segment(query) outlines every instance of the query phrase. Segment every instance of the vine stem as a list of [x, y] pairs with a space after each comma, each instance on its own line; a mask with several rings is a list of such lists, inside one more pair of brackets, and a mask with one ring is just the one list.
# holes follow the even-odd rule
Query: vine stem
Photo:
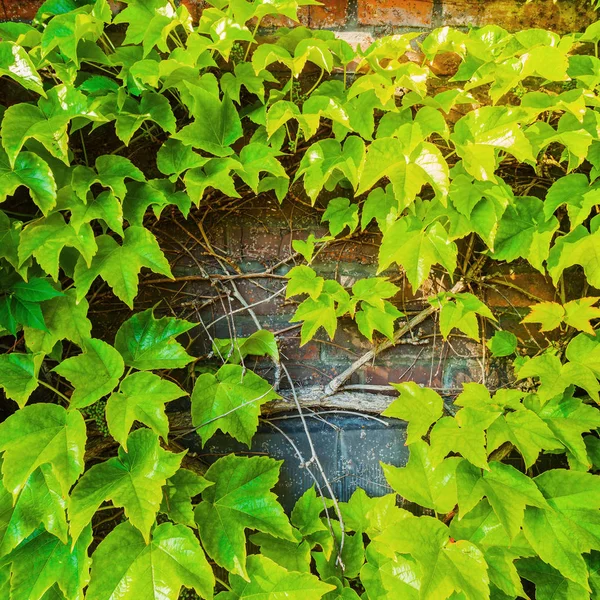
[[313, 85], [306, 94], [306, 96], [310, 96], [315, 89], [317, 88], [321, 81], [323, 77], [324, 73], [324, 69], [322, 68], [319, 76], [315, 83]]
[[316, 466], [330, 495], [340, 526], [340, 542], [336, 562], [344, 572], [346, 567], [343, 562], [342, 555], [345, 538], [345, 526], [340, 507], [328, 478], [319, 459], [310, 434], [303, 411], [298, 398], [295, 387], [287, 369], [283, 363], [280, 364], [290, 385], [294, 402], [304, 430], [309, 446], [311, 454], [310, 458], [304, 466], [314, 463]]
[[251, 48], [254, 42], [254, 39], [261, 23], [262, 19], [258, 19], [256, 24], [252, 33], [253, 40], [249, 42], [244, 55], [244, 62], [246, 62]]
[[[335, 394], [344, 383], [359, 369], [366, 364], [374, 359], [378, 354], [391, 347], [397, 344], [404, 335], [408, 333], [431, 315], [438, 311], [440, 307], [430, 306], [423, 310], [397, 330], [391, 340], [387, 339], [383, 342], [366, 353], [349, 366], [348, 368], [331, 380], [324, 389], [324, 396], [327, 397]], [[451, 289], [449, 293], [458, 293], [464, 290], [466, 286], [465, 280], [470, 277], [485, 259], [483, 255], [471, 268], [465, 278], [458, 281]]]
[[[438, 310], [437, 306], [429, 306], [423, 310], [396, 331], [392, 340], [386, 340], [363, 355], [353, 363], [344, 371], [331, 380], [324, 390], [324, 396], [330, 396], [335, 394], [344, 383], [360, 368], [375, 358], [378, 354], [391, 347], [397, 344], [402, 337], [413, 329]], [[451, 293], [459, 293], [465, 288], [465, 284], [462, 279], [451, 288]]]
[[70, 403], [70, 399], [67, 396], [51, 385], [42, 380], [38, 380], [41, 385], [52, 391], [67, 402]]
[[215, 577], [215, 581], [224, 587], [229, 591], [232, 591], [232, 589], [230, 585], [228, 583], [216, 576]]

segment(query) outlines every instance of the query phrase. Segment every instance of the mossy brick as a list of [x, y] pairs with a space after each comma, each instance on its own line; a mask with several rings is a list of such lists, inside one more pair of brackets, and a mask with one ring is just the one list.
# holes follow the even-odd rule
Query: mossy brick
[[568, 33], [582, 31], [598, 18], [590, 1], [584, 0], [537, 0], [533, 2], [526, 2], [515, 0], [442, 0], [441, 20], [440, 25], [459, 26], [475, 26], [496, 25], [511, 31], [516, 31], [532, 28], [546, 29], [560, 33]]

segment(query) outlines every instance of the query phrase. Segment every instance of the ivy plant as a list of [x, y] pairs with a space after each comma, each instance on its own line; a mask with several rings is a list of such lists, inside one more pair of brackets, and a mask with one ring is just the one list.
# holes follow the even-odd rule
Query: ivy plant
[[[600, 59], [600, 24], [563, 36], [539, 28], [511, 33], [495, 25], [465, 31], [444, 27], [418, 39], [414, 33], [382, 37], [366, 48], [354, 48], [328, 31], [286, 26], [263, 38], [263, 24], [298, 19], [298, 10], [314, 0], [209, 0], [196, 25], [184, 5], [168, 0], [127, 0], [116, 14], [106, 0], [47, 0], [32, 23], [0, 22], [0, 387], [4, 396], [0, 438], [0, 597], [10, 600], [270, 599], [383, 600], [591, 599], [600, 597], [600, 336], [596, 289], [600, 288]], [[340, 318], [353, 325], [371, 349], [321, 390], [321, 401], [333, 396], [358, 369], [431, 317], [444, 341], [463, 336], [506, 365], [511, 383], [495, 390], [476, 382], [465, 383], [452, 400], [412, 381], [389, 381], [393, 394], [382, 416], [406, 423], [407, 464], [380, 466], [392, 493], [372, 498], [359, 488], [345, 503], [333, 497], [315, 454], [301, 463], [315, 478], [287, 515], [273, 490], [280, 477], [281, 462], [267, 456], [224, 455], [208, 466], [180, 445], [171, 405], [188, 405], [185, 424], [203, 447], [218, 431], [250, 447], [265, 404], [298, 397], [279, 387], [286, 359], [275, 333], [262, 328], [247, 337], [210, 338], [211, 355], [220, 367], [195, 354], [193, 340], [209, 332], [163, 305], [139, 310], [140, 276], [152, 272], [159, 281], [174, 281], [175, 264], [152, 229], [165, 212], [181, 226], [215, 196], [236, 203], [249, 190], [288, 203], [299, 194], [320, 212], [321, 228], [291, 241], [294, 252], [285, 263], [286, 301], [295, 306], [289, 322], [301, 328], [300, 345], [337, 333]], [[486, 301], [486, 289], [517, 286], [496, 273], [525, 266], [547, 278], [558, 290], [552, 302], [527, 291], [532, 306], [518, 314], [523, 326], [512, 330]], [[368, 234], [375, 240], [377, 273], [350, 283], [324, 268], [320, 257], [331, 244]], [[112, 331], [91, 307], [101, 295], [130, 314]], [[457, 69], [439, 88], [434, 73], [436, 58], [451, 53]], [[417, 315], [405, 308], [401, 295], [409, 287], [423, 302]], [[226, 256], [214, 250], [197, 222], [208, 253], [217, 257], [229, 277]], [[272, 363], [270, 375], [252, 368], [254, 360]], [[111, 142], [98, 150], [88, 142], [96, 134]], [[525, 186], [509, 176], [517, 168], [528, 174]], [[137, 160], [138, 148], [150, 154], [150, 165]]]

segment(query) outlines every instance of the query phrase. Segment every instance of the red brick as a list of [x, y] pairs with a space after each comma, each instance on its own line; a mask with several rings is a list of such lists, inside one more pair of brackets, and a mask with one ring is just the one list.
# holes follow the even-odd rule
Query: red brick
[[485, 301], [491, 308], [512, 307], [527, 307], [538, 302], [535, 298], [541, 301], [556, 301], [556, 291], [550, 279], [537, 272], [530, 273], [517, 273], [500, 275], [487, 282], [495, 288], [487, 287]]
[[188, 9], [193, 21], [196, 23], [199, 21], [201, 11], [205, 4], [202, 0], [182, 0], [182, 4], [184, 4]]
[[307, 361], [317, 362], [320, 358], [320, 343], [312, 341], [300, 347], [300, 334], [288, 334], [280, 341], [280, 354], [285, 361], [290, 361], [300, 363]]
[[[372, 45], [375, 40], [372, 34], [366, 31], [335, 31], [336, 38], [344, 40], [355, 50], [359, 49], [364, 51], [370, 46]], [[358, 58], [356, 63], [358, 65]]]
[[37, 11], [43, 2], [43, 0], [4, 0], [2, 4], [5, 10], [6, 18], [9, 19], [17, 19], [30, 20], [34, 18]]
[[341, 27], [345, 25], [347, 20], [347, 16], [348, 0], [322, 0], [322, 6], [310, 6], [310, 26], [314, 28], [326, 28]]
[[360, 24], [365, 25], [378, 25], [424, 27], [430, 27], [432, 23], [433, 0], [359, 0], [358, 9], [358, 19]]

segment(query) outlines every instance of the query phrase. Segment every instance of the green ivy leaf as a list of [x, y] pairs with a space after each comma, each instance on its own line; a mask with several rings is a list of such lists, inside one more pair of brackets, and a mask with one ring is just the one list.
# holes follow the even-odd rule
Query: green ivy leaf
[[487, 564], [490, 582], [505, 594], [509, 596], [526, 596], [515, 566], [515, 559], [521, 556], [531, 556], [532, 550], [521, 532], [514, 540], [510, 540], [507, 534], [487, 500], [483, 500], [472, 511], [458, 519], [453, 519], [450, 525], [450, 534], [453, 538], [466, 540], [475, 544], [482, 550]]
[[535, 162], [531, 144], [519, 125], [530, 118], [528, 111], [517, 107], [499, 106], [487, 106], [475, 110], [468, 113], [455, 124], [454, 131], [450, 138], [455, 143], [457, 155], [462, 158], [465, 169], [478, 180], [487, 181], [495, 181], [494, 173], [497, 166], [497, 154], [499, 149], [511, 154], [520, 162]]
[[546, 424], [533, 410], [521, 409], [499, 417], [491, 424], [487, 432], [488, 454], [506, 442], [513, 444], [522, 455], [528, 469], [536, 462], [541, 450], [555, 450], [560, 448], [560, 443]]
[[321, 277], [316, 275], [315, 271], [308, 266], [300, 265], [291, 269], [287, 274], [288, 283], [286, 289], [286, 298], [302, 294], [308, 294], [313, 300], [317, 300], [322, 293], [325, 280]]
[[85, 38], [95, 40], [102, 35], [105, 23], [110, 23], [112, 15], [110, 9], [105, 2], [97, 2], [90, 6], [77, 7], [73, 10], [55, 15], [48, 23], [42, 35], [41, 45], [42, 53], [45, 57], [54, 48], [59, 47], [62, 53], [79, 67], [79, 60], [77, 50], [79, 41]]
[[366, 548], [366, 555], [367, 561], [360, 571], [360, 581], [364, 586], [369, 598], [373, 597], [382, 600], [394, 600], [398, 594], [402, 594], [402, 598], [408, 600], [419, 600], [420, 574], [415, 560], [409, 555], [403, 555], [396, 553], [391, 553], [385, 545], [379, 542], [372, 541]]
[[455, 541], [450, 539], [450, 533], [447, 527], [440, 521], [431, 517], [409, 517], [393, 525], [377, 539], [393, 550], [402, 554], [410, 554], [417, 562], [421, 569], [419, 599], [430, 600], [449, 597], [454, 592], [463, 592], [467, 598], [489, 598], [489, 577], [487, 571], [487, 566], [482, 553], [473, 543], [463, 540]]
[[301, 332], [301, 347], [312, 339], [319, 328], [322, 326], [333, 340], [337, 326], [337, 317], [334, 299], [328, 294], [321, 294], [318, 299], [308, 298], [301, 303], [289, 322], [294, 322], [303, 321]]
[[131, 182], [127, 183], [127, 194], [123, 202], [123, 215], [130, 225], [143, 226], [148, 208], [152, 207], [154, 215], [157, 220], [166, 206], [176, 205], [179, 209], [183, 216], [187, 218], [192, 203], [186, 192], [176, 190], [175, 185], [166, 179], [154, 179], [147, 183]]
[[33, 91], [45, 97], [42, 80], [27, 52], [24, 48], [10, 41], [2, 41], [0, 44], [0, 76], [5, 75], [11, 78], [25, 88]]
[[232, 591], [221, 593], [217, 596], [219, 600], [241, 600], [262, 597], [266, 598], [273, 597], [277, 594], [282, 594], [291, 600], [320, 600], [326, 593], [336, 587], [318, 580], [318, 578], [311, 574], [288, 571], [265, 556], [249, 556], [248, 561], [248, 579], [235, 574], [230, 579]]
[[566, 353], [566, 357], [569, 361], [583, 365], [592, 371], [596, 377], [600, 377], [600, 337], [592, 335], [579, 334], [570, 341], [567, 347]]
[[581, 173], [571, 173], [555, 181], [548, 191], [544, 205], [544, 213], [547, 219], [560, 207], [566, 203], [570, 222], [571, 230], [581, 224], [587, 219], [594, 207], [600, 200], [600, 188], [596, 185], [590, 186], [587, 176]]
[[264, 329], [252, 333], [248, 338], [238, 338], [234, 339], [226, 338], [213, 338], [213, 352], [225, 361], [231, 364], [240, 364], [246, 356], [250, 355], [255, 356], [269, 356], [275, 361], [279, 361], [279, 351], [277, 345], [277, 341], [273, 333]]
[[439, 263], [452, 275], [456, 267], [457, 251], [455, 243], [450, 240], [446, 231], [440, 223], [436, 223], [423, 231], [421, 222], [411, 217], [405, 217], [396, 221], [385, 231], [379, 253], [379, 272], [385, 270], [394, 262], [403, 267], [413, 290], [417, 290], [428, 276], [432, 266]]
[[430, 457], [432, 464], [436, 466], [451, 452], [459, 453], [472, 464], [483, 469], [488, 469], [487, 456], [485, 445], [485, 436], [484, 431], [481, 427], [468, 424], [459, 425], [458, 420], [452, 417], [441, 417], [433, 427], [430, 434]]
[[[80, 252], [81, 268], [87, 270], [91, 260], [98, 248], [93, 231], [89, 224], [81, 226], [78, 232], [69, 224], [65, 223], [63, 215], [58, 212], [29, 223], [21, 232], [18, 253], [20, 265], [23, 265], [32, 255], [44, 271], [50, 275], [54, 281], [58, 281], [60, 255], [65, 247], [73, 247]], [[87, 290], [78, 296], [78, 300], [83, 299]]]
[[428, 432], [430, 427], [443, 415], [443, 401], [437, 392], [428, 388], [422, 387], [414, 382], [391, 384], [401, 394], [383, 411], [382, 416], [392, 417], [408, 421], [406, 445], [410, 445], [420, 440]]
[[297, 501], [291, 513], [291, 524], [298, 529], [303, 536], [308, 536], [314, 533], [324, 531], [328, 531], [321, 518], [321, 513], [331, 507], [333, 503], [330, 499], [317, 496], [314, 485], [303, 493], [303, 494]]
[[381, 231], [385, 230], [388, 217], [395, 221], [398, 216], [399, 207], [390, 183], [385, 189], [380, 187], [373, 189], [369, 194], [362, 208], [361, 221], [361, 229], [365, 229], [370, 222], [375, 219]]
[[497, 331], [488, 341], [486, 345], [494, 357], [502, 357], [509, 356], [516, 351], [518, 342], [517, 338], [512, 332], [506, 331]]
[[74, 390], [71, 396], [70, 407], [82, 408], [90, 405], [108, 394], [117, 386], [124, 371], [124, 364], [121, 355], [111, 346], [101, 340], [91, 338], [83, 342], [83, 353], [74, 357], [69, 358], [63, 361], [57, 366], [53, 370], [73, 384]]
[[[349, 534], [346, 532], [344, 536], [344, 543], [341, 553], [341, 560], [344, 565], [344, 569], [341, 568], [338, 557], [338, 552], [334, 551], [328, 556], [326, 552], [320, 551], [315, 551], [311, 554], [315, 560], [317, 571], [321, 579], [325, 581], [333, 577], [340, 579], [344, 577], [353, 578], [357, 577], [364, 562], [364, 543], [362, 533]], [[335, 538], [334, 547], [338, 549], [341, 547], [341, 527], [338, 521], [332, 521], [331, 524]]]
[[339, 503], [340, 510], [342, 515], [346, 531], [355, 531], [359, 533], [365, 533], [372, 539], [381, 533], [392, 523], [410, 516], [409, 512], [396, 506], [396, 494], [388, 494], [384, 496], [370, 498], [363, 489], [357, 488], [348, 501]]
[[543, 272], [543, 263], [549, 256], [549, 249], [552, 238], [559, 225], [558, 221], [553, 215], [547, 220], [543, 215], [543, 202], [537, 198], [529, 197], [517, 197], [514, 206], [509, 205], [501, 218], [492, 256], [496, 260], [512, 261], [519, 257], [524, 258], [538, 271]]
[[249, 447], [253, 436], [257, 428], [261, 405], [280, 397], [269, 383], [261, 377], [239, 365], [223, 365], [216, 374], [206, 373], [200, 375], [196, 381], [192, 395], [192, 421], [204, 446], [217, 430], [223, 431]]
[[109, 228], [121, 236], [123, 236], [123, 213], [121, 204], [112, 192], [106, 191], [93, 198], [88, 199], [86, 205], [81, 201], [77, 201], [70, 204], [71, 214], [70, 223], [77, 233], [83, 224], [100, 219], [104, 221]]
[[88, 556], [88, 548], [92, 541], [92, 527], [88, 526], [82, 536], [75, 543], [64, 543], [52, 534], [39, 529], [23, 542], [7, 556], [0, 560], [0, 567], [11, 563], [12, 574], [10, 598], [16, 600], [45, 600], [49, 597], [44, 593], [56, 584], [68, 599], [83, 598], [83, 590], [88, 583], [91, 560]]
[[311, 546], [308, 541], [304, 540], [300, 533], [294, 530], [297, 539], [296, 543], [274, 537], [268, 534], [258, 533], [250, 536], [250, 541], [254, 544], [260, 547], [260, 554], [276, 563], [289, 571], [305, 573], [310, 573], [311, 555]]
[[250, 581], [250, 574], [246, 567], [246, 542], [244, 530], [250, 528], [293, 542], [295, 538], [285, 513], [270, 490], [278, 480], [281, 462], [267, 457], [239, 457], [229, 454], [211, 465], [204, 477], [215, 484], [202, 492], [203, 501], [195, 508], [195, 519], [198, 524], [201, 541], [210, 557], [231, 573]]
[[13, 195], [20, 186], [26, 186], [30, 191], [32, 199], [45, 215], [55, 206], [57, 197], [56, 184], [52, 170], [42, 158], [32, 152], [20, 152], [17, 156], [12, 167], [5, 151], [0, 148], [0, 202]]
[[129, 159], [116, 155], [100, 155], [95, 162], [95, 171], [89, 167], [81, 166], [77, 166], [73, 171], [71, 185], [73, 189], [82, 201], [86, 202], [88, 192], [93, 184], [99, 184], [110, 189], [116, 199], [122, 200], [125, 196], [127, 191], [125, 184], [125, 179], [130, 179], [142, 182], [146, 180], [143, 174], [137, 167], [135, 167]]
[[434, 466], [430, 458], [430, 446], [421, 440], [411, 443], [409, 460], [405, 467], [396, 467], [382, 463], [384, 474], [389, 484], [400, 496], [441, 513], [448, 513], [456, 504], [456, 480], [454, 476], [457, 467], [462, 459], [457, 457], [444, 459], [439, 465]]
[[128, 438], [128, 452], [119, 447], [118, 456], [93, 466], [80, 478], [71, 494], [69, 510], [71, 536], [76, 540], [103, 501], [111, 500], [115, 506], [124, 508], [127, 517], [133, 526], [141, 532], [147, 543], [150, 538], [150, 531], [162, 501], [162, 489], [167, 479], [173, 476], [178, 469], [183, 455], [169, 452], [162, 449], [159, 444], [158, 438], [151, 430], [143, 428], [131, 433]]
[[384, 301], [383, 310], [368, 304], [362, 304], [362, 308], [356, 313], [355, 318], [360, 332], [371, 341], [373, 341], [373, 332], [376, 330], [386, 336], [389, 340], [393, 340], [394, 334], [394, 322], [405, 314], [395, 308], [391, 303]]
[[77, 304], [76, 291], [71, 289], [59, 296], [42, 302], [41, 309], [47, 331], [26, 327], [24, 328], [27, 347], [34, 352], [50, 353], [58, 341], [66, 339], [75, 343], [81, 347], [91, 336], [92, 325], [87, 316], [89, 306], [87, 300], [83, 299]]
[[86, 429], [84, 420], [79, 411], [68, 411], [56, 404], [43, 403], [23, 407], [0, 424], [0, 452], [4, 452], [2, 469], [3, 483], [7, 490], [14, 495], [20, 492], [30, 476], [40, 465], [51, 464], [65, 497], [72, 485], [83, 471], [84, 465], [83, 457], [86, 439]]
[[177, 179], [181, 174], [189, 169], [203, 166], [207, 161], [207, 159], [194, 152], [190, 146], [184, 144], [180, 141], [170, 137], [160, 148], [157, 155], [157, 166], [160, 172], [169, 176], [172, 181]]
[[332, 236], [336, 236], [340, 233], [347, 227], [350, 234], [359, 226], [358, 205], [351, 203], [349, 199], [341, 197], [332, 199], [328, 202], [327, 207], [320, 221], [329, 223], [329, 231]]
[[65, 511], [67, 505], [58, 481], [49, 465], [41, 465], [30, 476], [16, 499], [2, 486], [0, 486], [0, 557], [4, 556], [34, 532], [37, 527], [43, 524], [46, 530], [66, 544], [68, 540], [68, 530]]
[[39, 371], [44, 358], [44, 354], [40, 352], [32, 354], [25, 354], [13, 352], [0, 355], [0, 387], [4, 390], [6, 397], [15, 400], [22, 409], [33, 392], [39, 386], [38, 377]]
[[149, 309], [136, 314], [120, 326], [115, 338], [115, 347], [122, 355], [126, 365], [141, 370], [168, 369], [182, 368], [194, 360], [176, 339], [176, 337], [192, 329], [196, 324], [183, 320], [170, 317], [163, 317], [156, 319], [153, 314], [153, 309]]
[[[590, 548], [598, 549], [600, 542], [600, 528], [597, 522], [597, 511], [600, 506], [600, 481], [597, 476], [587, 473], [561, 469], [552, 469], [536, 477], [534, 481], [546, 498], [550, 506], [556, 514], [556, 518], [570, 530], [572, 539], [576, 539], [582, 552], [589, 552]], [[556, 568], [560, 567], [552, 563]]]
[[594, 335], [594, 329], [589, 320], [600, 318], [600, 308], [592, 306], [598, 302], [598, 298], [589, 297], [577, 299], [564, 304], [565, 314], [564, 320], [567, 325], [590, 334]]
[[193, 588], [201, 598], [212, 599], [215, 581], [213, 573], [199, 544], [191, 530], [182, 525], [164, 523], [155, 528], [148, 543], [136, 528], [126, 521], [113, 529], [100, 544], [94, 553], [90, 585], [85, 597], [90, 600], [108, 600], [118, 594], [122, 600], [154, 600], [159, 594], [166, 600], [177, 600], [182, 586]]
[[282, 153], [264, 144], [251, 142], [243, 147], [240, 153], [239, 158], [242, 168], [235, 169], [237, 173], [244, 182], [256, 193], [258, 193], [260, 180], [259, 179], [259, 174], [265, 172], [272, 176], [280, 179], [287, 180], [288, 176], [282, 165], [277, 159]]
[[67, 127], [72, 118], [77, 116], [84, 117], [87, 112], [87, 99], [82, 93], [67, 85], [58, 85], [48, 91], [47, 98], [41, 98], [38, 102], [38, 106], [26, 103], [15, 104], [7, 109], [4, 115], [0, 132], [2, 136], [2, 144], [12, 167], [14, 166], [16, 158], [26, 141], [32, 138], [41, 143], [50, 154], [69, 165]]
[[431, 304], [441, 306], [439, 321], [440, 330], [445, 340], [454, 328], [458, 329], [471, 338], [479, 342], [479, 327], [476, 315], [480, 315], [495, 321], [496, 320], [489, 308], [480, 300], [472, 294], [468, 293], [458, 293], [454, 294], [444, 293], [429, 300]]
[[557, 328], [563, 321], [565, 312], [563, 306], [554, 302], [542, 302], [530, 307], [531, 311], [522, 321], [524, 323], [539, 323], [541, 326], [539, 331], [549, 331]]
[[[465, 469], [460, 466], [457, 470], [457, 484], [460, 510], [462, 515], [470, 511], [481, 499], [485, 495], [511, 541], [515, 538], [520, 531], [526, 506], [533, 506], [543, 509], [548, 508], [548, 504], [532, 480], [513, 467], [493, 460], [489, 465], [489, 470], [482, 473], [475, 469]], [[461, 497], [465, 496], [464, 492], [472, 486], [474, 480], [473, 490], [469, 490], [469, 500], [467, 504], [461, 504]]]
[[564, 270], [574, 265], [582, 265], [587, 281], [594, 287], [600, 285], [600, 262], [598, 258], [598, 250], [600, 242], [600, 230], [595, 230], [590, 234], [584, 226], [578, 226], [569, 234], [557, 239], [548, 257], [548, 270], [554, 283], [558, 282]]
[[233, 152], [231, 145], [240, 138], [243, 134], [240, 118], [232, 101], [227, 96], [221, 101], [209, 92], [199, 88], [194, 91], [194, 96], [196, 100], [197, 111], [194, 115], [195, 119], [193, 123], [184, 127], [171, 138], [178, 140], [191, 147], [200, 149], [219, 157], [230, 156]]
[[168, 277], [172, 277], [169, 265], [152, 233], [143, 227], [131, 226], [125, 230], [124, 241], [122, 247], [111, 237], [107, 235], [102, 235], [97, 238], [98, 250], [89, 266], [85, 262], [81, 256], [75, 268], [74, 278], [76, 285], [78, 301], [83, 299], [89, 290], [95, 279], [100, 276], [107, 282], [117, 296], [131, 308], [138, 291], [138, 276], [143, 266], [149, 268], [154, 272], [162, 274]]
[[24, 278], [26, 278], [28, 266], [27, 264], [20, 268], [18, 254], [19, 241], [22, 224], [20, 221], [10, 221], [12, 220], [0, 210], [0, 258], [5, 258], [8, 263]]
[[185, 6], [177, 8], [167, 0], [135, 0], [128, 3], [126, 8], [117, 15], [114, 20], [115, 24], [128, 23], [124, 44], [141, 44], [143, 48], [144, 57], [157, 45], [162, 52], [168, 52], [167, 39], [171, 30], [180, 25], [187, 31], [191, 33], [191, 18]]
[[582, 586], [564, 577], [561, 573], [551, 566], [538, 558], [525, 558], [518, 561], [518, 571], [521, 576], [529, 581], [535, 583], [535, 596], [536, 600], [583, 600], [590, 597], [589, 592]]
[[127, 437], [135, 420], [148, 426], [166, 441], [169, 431], [169, 423], [165, 411], [165, 403], [182, 397], [187, 394], [176, 384], [151, 373], [143, 372], [137, 372], [129, 375], [122, 380], [118, 392], [114, 392], [109, 398], [106, 405], [106, 423], [111, 434], [127, 451]]
[[551, 565], [568, 579], [589, 590], [587, 565], [581, 554], [597, 548], [600, 542], [600, 532], [598, 528], [596, 515], [599, 506], [598, 480], [594, 475], [561, 469], [552, 469], [535, 478], [535, 482], [546, 498], [552, 509], [546, 510], [530, 507], [526, 509], [523, 530], [531, 546], [543, 561]]
[[525, 363], [518, 371], [518, 378], [537, 377], [541, 384], [537, 391], [538, 396], [543, 403], [565, 392], [568, 386], [574, 384], [586, 390], [594, 399], [598, 400], [598, 391], [600, 387], [593, 371], [584, 364], [573, 362], [562, 364], [557, 356], [547, 353], [533, 358]]
[[328, 139], [317, 142], [308, 149], [301, 160], [299, 168], [296, 174], [296, 180], [304, 176], [304, 187], [313, 204], [324, 186], [329, 189], [328, 183], [330, 179], [336, 182], [339, 178], [344, 177], [349, 180], [355, 189], [358, 187], [359, 171], [364, 161], [365, 151], [364, 141], [359, 136], [349, 136], [343, 145], [336, 140]]
[[193, 511], [192, 498], [198, 495], [209, 486], [213, 484], [194, 472], [184, 468], [180, 468], [174, 475], [168, 478], [163, 488], [163, 499], [159, 510], [176, 523], [196, 528]]
[[571, 394], [564, 394], [551, 399], [548, 403], [542, 404], [533, 397], [527, 399], [525, 404], [543, 420], [554, 435], [575, 459], [588, 468], [590, 467], [589, 460], [582, 434], [600, 428], [600, 411], [596, 408], [583, 403], [581, 399], [572, 397]]
[[422, 134], [419, 125], [410, 123], [402, 126], [398, 132], [399, 138], [378, 138], [368, 148], [366, 160], [361, 175], [357, 195], [367, 191], [386, 175], [389, 179], [401, 210], [411, 205], [424, 185], [429, 183], [442, 201], [447, 197], [449, 187], [448, 166], [442, 155], [435, 145], [422, 141]]
[[152, 121], [156, 123], [163, 129], [173, 135], [176, 129], [176, 120], [168, 100], [165, 96], [151, 91], [146, 91], [142, 93], [141, 101], [139, 104], [130, 97], [126, 100], [116, 119], [116, 132], [118, 137], [123, 141], [125, 145], [129, 145], [131, 139], [136, 131], [142, 126], [145, 121]]
[[196, 206], [199, 206], [206, 189], [211, 188], [217, 189], [228, 196], [237, 198], [241, 195], [236, 191], [232, 174], [233, 170], [241, 168], [241, 163], [233, 158], [219, 158], [217, 159], [210, 159], [203, 168], [195, 168], [187, 171], [184, 178], [187, 193]]

